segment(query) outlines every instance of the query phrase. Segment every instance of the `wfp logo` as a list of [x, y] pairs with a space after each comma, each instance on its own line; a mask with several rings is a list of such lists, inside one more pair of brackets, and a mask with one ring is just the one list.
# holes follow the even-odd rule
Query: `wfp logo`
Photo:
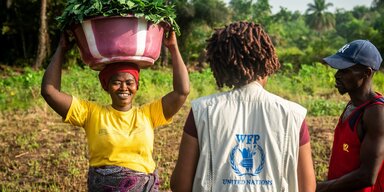
[[261, 172], [263, 168], [265, 161], [265, 155], [263, 150], [261, 146], [256, 142], [260, 139], [260, 135], [245, 135], [237, 134], [236, 137], [237, 144], [231, 151], [229, 161], [230, 159], [231, 168], [237, 175], [242, 176], [246, 175], [251, 176], [255, 176]]

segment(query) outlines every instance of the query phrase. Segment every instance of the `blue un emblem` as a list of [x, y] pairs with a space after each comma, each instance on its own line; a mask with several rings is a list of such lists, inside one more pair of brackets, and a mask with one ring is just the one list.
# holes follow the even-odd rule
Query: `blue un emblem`
[[237, 145], [231, 150], [230, 157], [230, 161], [231, 167], [236, 174], [240, 176], [248, 175], [249, 176], [255, 176], [261, 172], [263, 168], [265, 161], [265, 155], [263, 150], [261, 146], [256, 143], [260, 139], [260, 135], [245, 135], [237, 134], [236, 137]]

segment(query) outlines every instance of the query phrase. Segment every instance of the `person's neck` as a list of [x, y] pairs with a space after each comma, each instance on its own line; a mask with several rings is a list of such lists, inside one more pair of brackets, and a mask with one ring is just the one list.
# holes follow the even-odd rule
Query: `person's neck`
[[348, 93], [350, 97], [351, 101], [351, 102], [354, 106], [358, 106], [368, 101], [369, 100], [373, 99], [376, 95], [376, 94], [370, 87], [369, 89], [365, 89], [364, 91], [351, 92]]
[[265, 86], [267, 82], [268, 76], [267, 76], [263, 78], [260, 78], [256, 79], [257, 84], [258, 82], [262, 87], [266, 87]]
[[125, 112], [131, 110], [132, 108], [132, 104], [131, 104], [124, 106], [120, 106], [112, 104], [111, 106], [116, 110], [121, 112]]

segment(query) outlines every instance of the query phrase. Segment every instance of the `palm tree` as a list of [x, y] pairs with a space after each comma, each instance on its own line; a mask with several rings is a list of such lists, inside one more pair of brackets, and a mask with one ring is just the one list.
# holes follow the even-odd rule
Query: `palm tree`
[[309, 3], [308, 5], [308, 9], [306, 10], [307, 20], [307, 24], [312, 28], [320, 32], [326, 31], [333, 28], [335, 25], [335, 19], [333, 14], [326, 10], [334, 4], [330, 3], [326, 3], [325, 0], [314, 0], [314, 4]]

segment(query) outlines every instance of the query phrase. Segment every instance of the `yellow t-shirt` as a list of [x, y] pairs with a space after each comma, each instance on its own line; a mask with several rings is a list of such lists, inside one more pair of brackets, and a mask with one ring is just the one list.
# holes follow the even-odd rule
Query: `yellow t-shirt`
[[152, 173], [155, 169], [155, 163], [152, 157], [154, 138], [153, 128], [170, 123], [172, 119], [166, 120], [163, 113], [161, 99], [155, 101], [140, 107], [134, 107], [130, 110], [125, 112], [115, 110], [112, 106], [103, 106], [92, 102], [78, 99], [74, 96], [71, 105], [65, 120], [64, 121], [76, 126], [84, 127], [88, 141], [88, 147], [90, 158], [89, 162], [90, 166], [99, 166], [112, 165], [126, 167], [136, 171], [147, 173]]

